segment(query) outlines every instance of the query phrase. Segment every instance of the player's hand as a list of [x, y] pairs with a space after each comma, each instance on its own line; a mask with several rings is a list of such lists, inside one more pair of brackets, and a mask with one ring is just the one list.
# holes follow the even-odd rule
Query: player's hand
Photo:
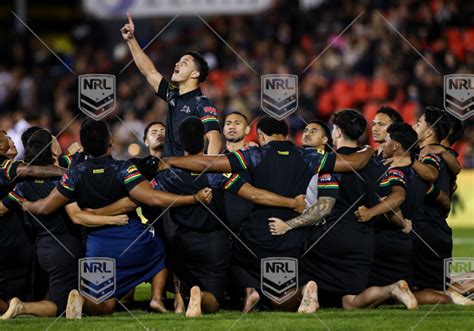
[[126, 215], [119, 215], [115, 216], [110, 216], [111, 220], [111, 224], [114, 225], [120, 226], [127, 225], [129, 220], [129, 217]]
[[134, 34], [135, 30], [134, 24], [132, 19], [130, 13], [127, 13], [128, 21], [120, 30], [123, 38], [126, 41], [132, 40], [134, 38]]
[[73, 155], [77, 153], [77, 152], [81, 152], [83, 151], [83, 147], [77, 142], [73, 142], [68, 148], [67, 151], [69, 155]]
[[200, 190], [196, 195], [196, 199], [203, 202], [208, 205], [212, 200], [212, 189], [211, 189], [207, 187], [205, 188]]
[[290, 230], [291, 230], [291, 228], [287, 223], [282, 220], [281, 219], [272, 217], [267, 219], [271, 222], [269, 222], [269, 229], [271, 234], [275, 236], [283, 235]]
[[407, 219], [405, 219], [403, 228], [401, 230], [402, 232], [407, 234], [411, 232], [412, 230], [412, 221]]
[[293, 210], [299, 213], [302, 213], [306, 207], [306, 204], [305, 195], [299, 195], [294, 198], [295, 202], [295, 208], [294, 206]]
[[420, 152], [420, 158], [422, 158], [428, 154], [441, 154], [447, 150], [442, 146], [438, 145], [426, 145]]
[[354, 212], [355, 216], [358, 218], [359, 222], [366, 222], [373, 218], [372, 212], [368, 208], [364, 206], [360, 206], [357, 211]]

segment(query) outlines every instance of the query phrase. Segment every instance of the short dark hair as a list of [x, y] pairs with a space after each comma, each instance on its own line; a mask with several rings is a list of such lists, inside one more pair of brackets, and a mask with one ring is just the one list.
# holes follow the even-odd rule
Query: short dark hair
[[458, 141], [462, 139], [464, 134], [464, 125], [463, 121], [462, 121], [457, 118], [453, 116], [448, 114], [448, 121], [450, 125], [450, 129], [447, 138], [450, 145], [450, 146], [454, 144]]
[[331, 120], [333, 124], [338, 126], [346, 137], [351, 140], [358, 140], [362, 135], [365, 131], [367, 126], [367, 122], [365, 118], [359, 111], [352, 109], [345, 109], [337, 112], [333, 114]]
[[33, 126], [31, 127], [30, 127], [26, 130], [25, 130], [21, 136], [21, 140], [24, 148], [26, 149], [27, 144], [29, 139], [33, 134], [35, 132], [42, 129], [41, 127], [37, 126]]
[[54, 163], [54, 159], [52, 151], [50, 146], [52, 142], [52, 134], [48, 130], [40, 128], [32, 133], [29, 137], [24, 146], [25, 148], [25, 152], [24, 161], [30, 164], [35, 165], [50, 165]]
[[181, 145], [184, 151], [185, 151], [192, 155], [197, 154], [203, 151], [204, 147], [204, 126], [201, 121], [198, 117], [191, 116], [182, 121], [179, 128], [179, 137]]
[[387, 132], [390, 135], [391, 139], [401, 144], [402, 147], [405, 152], [409, 152], [413, 160], [419, 152], [418, 137], [416, 131], [409, 124], [405, 123], [393, 123], [388, 127]]
[[433, 106], [427, 106], [424, 113], [426, 123], [433, 129], [438, 140], [440, 142], [446, 138], [449, 132], [450, 128], [450, 124], [446, 114], [444, 110]]
[[197, 52], [193, 51], [189, 51], [184, 55], [190, 55], [193, 59], [197, 67], [200, 74], [198, 80], [200, 83], [205, 81], [207, 78], [209, 71], [209, 67], [207, 62], [202, 55]]
[[93, 157], [98, 157], [106, 154], [109, 147], [110, 136], [111, 136], [109, 129], [105, 121], [101, 120], [97, 121], [89, 118], [83, 121], [80, 130], [80, 140], [85, 152]]
[[157, 125], [162, 125], [166, 130], [166, 126], [163, 122], [159, 121], [155, 121], [150, 123], [149, 123], [144, 130], [143, 141], [145, 141], [148, 133], [152, 126]]
[[265, 134], [270, 136], [275, 134], [287, 136], [289, 131], [287, 123], [283, 120], [278, 120], [270, 116], [267, 115], [263, 115], [259, 120], [257, 126], [257, 130], [261, 131]]
[[391, 119], [392, 123], [403, 123], [404, 121], [402, 117], [399, 112], [392, 107], [388, 106], [384, 106], [380, 107], [376, 114], [377, 114], [381, 113], [386, 115]]
[[240, 116], [245, 119], [246, 123], [249, 124], [249, 120], [247, 116], [244, 114], [240, 112], [236, 111], [233, 111], [225, 115], [224, 119], [224, 123], [228, 116], [229, 117], [231, 115], [236, 115]]
[[[327, 144], [326, 145], [332, 146], [333, 144], [331, 132], [328, 125], [324, 122], [320, 120], [313, 120], [308, 123], [309, 124], [316, 124], [322, 127], [328, 140]], [[327, 147], [326, 149], [328, 149]]]

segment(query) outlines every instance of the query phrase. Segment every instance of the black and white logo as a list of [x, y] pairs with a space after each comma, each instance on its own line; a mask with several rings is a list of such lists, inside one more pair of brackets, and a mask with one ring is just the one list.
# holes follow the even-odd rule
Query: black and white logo
[[79, 75], [79, 86], [78, 105], [80, 110], [85, 114], [95, 120], [99, 120], [110, 114], [114, 110], [116, 102], [116, 92], [115, 75], [95, 74]]
[[261, 292], [270, 299], [279, 304], [296, 294], [298, 282], [298, 261], [296, 258], [278, 257], [274, 257], [270, 258], [265, 258], [261, 260]]
[[298, 103], [298, 76], [286, 74], [271, 74], [261, 76], [261, 106], [264, 111], [271, 116], [279, 120], [281, 120], [292, 114], [297, 109]]
[[453, 74], [444, 76], [444, 106], [447, 112], [448, 112], [462, 121], [468, 118], [474, 114], [474, 75], [468, 74]]
[[115, 292], [116, 288], [116, 281], [115, 259], [110, 258], [93, 257], [89, 258], [83, 258], [79, 259], [79, 292], [85, 297], [97, 304], [109, 299]]

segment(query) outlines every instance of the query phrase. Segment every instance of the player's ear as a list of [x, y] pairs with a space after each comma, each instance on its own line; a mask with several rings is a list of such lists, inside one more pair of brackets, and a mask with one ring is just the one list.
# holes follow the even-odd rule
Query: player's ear
[[199, 75], [200, 75], [199, 71], [194, 70], [191, 74], [190, 77], [195, 79], [199, 79]]
[[328, 137], [326, 136], [324, 136], [322, 140], [322, 142], [325, 146], [328, 142]]
[[247, 125], [244, 131], [244, 134], [247, 135], [250, 133], [251, 129], [251, 127]]

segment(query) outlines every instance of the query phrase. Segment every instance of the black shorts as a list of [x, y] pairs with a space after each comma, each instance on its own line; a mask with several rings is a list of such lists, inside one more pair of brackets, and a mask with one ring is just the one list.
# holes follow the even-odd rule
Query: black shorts
[[370, 269], [373, 259], [373, 248], [374, 243], [373, 236], [374, 236], [372, 227], [349, 223], [358, 221], [351, 219], [341, 219], [332, 229], [328, 230], [332, 223], [324, 225], [314, 228], [314, 234], [311, 239], [307, 241], [306, 247], [312, 247], [307, 253], [302, 260], [302, 268], [309, 280], [314, 280], [318, 284], [318, 288], [334, 293], [341, 293], [345, 295], [357, 295], [367, 288]]
[[190, 231], [185, 232], [178, 229], [173, 239], [173, 248], [171, 262], [173, 271], [178, 275], [181, 283], [181, 290], [183, 295], [187, 296], [192, 286], [199, 286], [202, 291], [206, 291], [212, 293], [218, 301], [223, 300], [227, 277], [230, 265], [231, 243], [227, 234], [226, 230], [221, 230], [205, 233]]
[[406, 234], [395, 228], [383, 229], [376, 230], [375, 238], [374, 261], [370, 269], [369, 282], [369, 286], [385, 286], [404, 279], [408, 284], [412, 285], [412, 269], [413, 237], [412, 233]]
[[21, 246], [9, 248], [3, 248], [0, 252], [0, 299], [7, 301], [14, 297], [18, 297], [23, 300], [29, 300], [31, 292], [31, 271], [33, 260], [33, 247], [29, 241], [25, 241]]
[[413, 251], [414, 258], [413, 283], [415, 290], [430, 289], [439, 290], [443, 290], [446, 282], [444, 275], [444, 260], [452, 257], [452, 247], [453, 249], [452, 233], [450, 228], [442, 225], [436, 220], [430, 220], [428, 221], [414, 221], [414, 228], [417, 233], [423, 240], [423, 242], [417, 235], [414, 240]]
[[[55, 303], [57, 307], [57, 315], [61, 315], [66, 308], [68, 295], [71, 290], [78, 288], [78, 259], [84, 256], [84, 250], [80, 239], [68, 234], [64, 235], [56, 235], [57, 240], [50, 236], [38, 238], [36, 245], [36, 252], [39, 263], [43, 270], [48, 274], [49, 284], [49, 299]], [[68, 251], [62, 246], [63, 244], [68, 250]]]

